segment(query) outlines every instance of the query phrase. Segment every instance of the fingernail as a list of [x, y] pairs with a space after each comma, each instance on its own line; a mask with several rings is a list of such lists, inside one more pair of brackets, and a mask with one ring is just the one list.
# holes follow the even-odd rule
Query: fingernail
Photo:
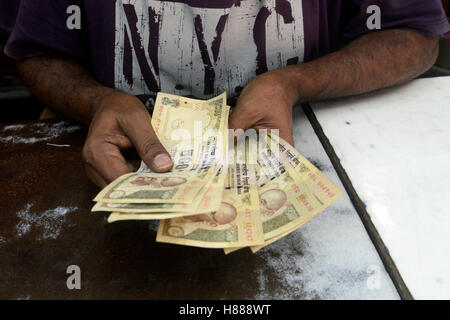
[[154, 157], [153, 162], [154, 166], [161, 169], [166, 168], [172, 166], [172, 161], [170, 157], [166, 154], [165, 153], [161, 153]]

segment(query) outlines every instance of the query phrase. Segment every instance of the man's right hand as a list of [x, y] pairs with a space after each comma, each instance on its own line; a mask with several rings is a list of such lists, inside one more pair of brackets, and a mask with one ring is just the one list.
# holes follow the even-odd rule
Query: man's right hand
[[171, 169], [173, 163], [168, 153], [158, 139], [151, 124], [151, 118], [147, 110], [140, 100], [133, 96], [119, 91], [115, 91], [98, 101], [82, 153], [87, 175], [98, 186], [103, 187], [121, 175], [133, 171], [132, 165], [126, 161], [121, 152], [134, 146], [144, 162], [155, 172], [165, 172]]

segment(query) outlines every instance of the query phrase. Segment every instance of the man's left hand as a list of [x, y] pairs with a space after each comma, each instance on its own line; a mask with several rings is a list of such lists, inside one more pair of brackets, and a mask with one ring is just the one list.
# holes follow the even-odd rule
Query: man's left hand
[[282, 70], [278, 69], [264, 73], [251, 80], [243, 90], [230, 117], [229, 124], [230, 129], [243, 129], [244, 131], [250, 128], [257, 129], [279, 129], [279, 135], [290, 144], [294, 145], [292, 133], [292, 109], [294, 104], [298, 99], [298, 94]]

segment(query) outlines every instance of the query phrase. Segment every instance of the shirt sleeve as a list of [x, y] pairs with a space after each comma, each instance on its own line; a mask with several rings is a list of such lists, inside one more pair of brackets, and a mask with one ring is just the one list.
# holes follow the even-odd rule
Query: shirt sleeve
[[342, 39], [346, 42], [350, 41], [363, 34], [370, 32], [367, 26], [367, 20], [372, 13], [367, 13], [367, 8], [372, 5], [376, 5], [380, 8], [381, 20], [381, 29], [396, 28], [406, 28], [414, 30], [425, 35], [442, 35], [450, 30], [450, 26], [444, 10], [442, 4], [441, 0], [378, 0], [374, 1], [364, 0], [351, 0], [342, 2], [344, 3], [342, 12], [348, 16], [348, 22], [342, 27]]
[[88, 61], [88, 41], [86, 41], [86, 32], [83, 28], [83, 23], [81, 23], [81, 29], [69, 29], [67, 26], [67, 20], [73, 12], [67, 13], [68, 6], [75, 5], [82, 9], [82, 0], [75, 1], [71, 0], [20, 0], [20, 6], [15, 24], [4, 50], [7, 56], [16, 59], [20, 59], [27, 58], [49, 54], [61, 54], [82, 62]]
[[0, 1], [0, 30], [5, 32], [10, 33], [15, 23], [15, 22], [20, 4], [20, 0], [16, 0], [14, 1]]

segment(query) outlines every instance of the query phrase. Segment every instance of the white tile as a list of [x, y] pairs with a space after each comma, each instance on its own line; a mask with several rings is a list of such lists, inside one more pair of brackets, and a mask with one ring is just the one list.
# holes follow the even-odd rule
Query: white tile
[[[279, 276], [277, 280], [267, 278], [264, 274], [264, 270], [256, 270], [260, 292], [255, 298], [264, 299], [294, 299], [299, 298], [312, 299], [316, 298], [327, 299], [399, 299], [397, 292], [378, 255], [347, 195], [345, 194], [330, 207], [305, 225], [288, 236], [259, 251], [257, 255], [266, 260], [266, 266], [275, 271]], [[296, 107], [294, 115], [294, 136], [297, 149], [306, 157], [315, 164], [332, 180], [338, 185], [343, 188], [328, 158], [310, 124], [300, 107]], [[278, 281], [280, 290], [269, 295], [265, 289], [269, 282]]]
[[418, 299], [450, 299], [450, 93], [450, 77], [437, 78], [416, 80], [405, 85], [361, 96], [313, 104], [313, 109], [324, 131], [334, 148], [362, 201], [366, 204], [368, 212], [413, 296]]

